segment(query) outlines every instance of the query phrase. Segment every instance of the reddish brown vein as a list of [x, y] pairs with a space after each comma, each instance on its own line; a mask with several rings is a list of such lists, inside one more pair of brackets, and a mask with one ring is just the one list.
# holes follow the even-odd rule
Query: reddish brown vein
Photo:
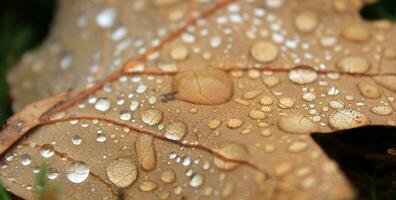
[[75, 116], [59, 119], [44, 121], [39, 125], [44, 125], [53, 124], [58, 122], [62, 122], [76, 120], [96, 120], [105, 122], [136, 131], [136, 132], [149, 135], [156, 139], [167, 142], [171, 143], [188, 148], [197, 149], [204, 151], [214, 156], [226, 161], [231, 162], [236, 162], [247, 166], [253, 169], [261, 172], [270, 178], [275, 180], [277, 178], [270, 175], [270, 174], [253, 163], [249, 161], [245, 160], [234, 159], [226, 157], [220, 153], [212, 149], [207, 147], [200, 144], [196, 144], [186, 143], [169, 139], [158, 134], [154, 132], [133, 126], [129, 124], [124, 123], [114, 120], [106, 118], [95, 116]]
[[[115, 196], [117, 194], [116, 190], [115, 192], [111, 184], [104, 179], [98, 175], [92, 172], [90, 169], [89, 174], [92, 176], [97, 179], [101, 182], [105, 184], [112, 192]], [[58, 151], [54, 148], [53, 150], [54, 154], [60, 157], [61, 158], [65, 159], [70, 162], [75, 162], [76, 160], [68, 156], [67, 153], [63, 153], [59, 151]], [[39, 144], [33, 143], [24, 142], [18, 145], [24, 147], [40, 149], [40, 150], [44, 149], [44, 146]]]

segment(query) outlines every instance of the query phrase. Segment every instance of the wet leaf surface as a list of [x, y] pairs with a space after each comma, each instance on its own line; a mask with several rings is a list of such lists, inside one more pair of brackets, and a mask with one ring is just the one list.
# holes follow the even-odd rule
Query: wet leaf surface
[[151, 1], [124, 1], [115, 2], [61, 1], [57, 19], [51, 35], [37, 51], [27, 53], [14, 71], [8, 76], [16, 109], [22, 109], [13, 121], [30, 115], [31, 111], [21, 108], [37, 100], [48, 98], [66, 90], [70, 91], [63, 101], [34, 119], [32, 127], [22, 132], [25, 136], [12, 147], [4, 150], [0, 174], [7, 189], [24, 198], [32, 198], [35, 173], [41, 163], [48, 163], [47, 179], [61, 185], [60, 198], [88, 199], [99, 197], [110, 200], [122, 195], [125, 199], [288, 199], [352, 199], [355, 195], [355, 191], [345, 175], [339, 167], [308, 134], [315, 132], [326, 133], [369, 125], [384, 125], [395, 126], [396, 56], [393, 37], [396, 28], [388, 22], [369, 23], [362, 20], [358, 12], [363, 3], [359, 1], [264, 1], [259, 2], [230, 0], [206, 1], [159, 0]]

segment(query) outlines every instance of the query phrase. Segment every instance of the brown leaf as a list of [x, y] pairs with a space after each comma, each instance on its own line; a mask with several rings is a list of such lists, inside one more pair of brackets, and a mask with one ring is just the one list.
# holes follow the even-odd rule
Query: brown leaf
[[121, 195], [126, 199], [280, 199], [351, 199], [354, 195], [354, 189], [337, 166], [308, 135], [313, 132], [325, 133], [368, 125], [395, 125], [395, 84], [396, 77], [394, 41], [395, 27], [387, 22], [366, 23], [357, 14], [362, 2], [314, 0], [296, 1], [241, 1], [232, 0], [194, 1], [157, 0], [153, 1], [65, 1], [61, 1], [58, 17], [51, 36], [39, 50], [25, 56], [21, 63], [9, 76], [16, 108], [20, 108], [31, 102], [70, 88], [72, 97], [45, 113], [26, 137], [7, 151], [0, 174], [6, 187], [19, 196], [31, 199], [35, 165], [45, 162], [52, 168], [47, 178], [63, 186], [60, 195], [63, 199], [113, 198]]

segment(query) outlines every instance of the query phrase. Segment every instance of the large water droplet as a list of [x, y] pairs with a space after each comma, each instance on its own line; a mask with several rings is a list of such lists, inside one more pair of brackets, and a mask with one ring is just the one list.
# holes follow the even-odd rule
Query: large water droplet
[[80, 161], [75, 161], [68, 167], [67, 172], [67, 176], [68, 180], [74, 183], [81, 183], [85, 181], [88, 178], [89, 174], [90, 171], [88, 167], [84, 162]]
[[177, 92], [176, 98], [180, 100], [196, 104], [211, 105], [215, 105], [224, 103], [229, 101], [233, 95], [234, 92], [232, 80], [229, 77], [225, 72], [216, 70], [202, 70], [200, 71], [193, 71], [183, 72], [177, 75], [172, 82], [172, 86], [173, 90]]
[[331, 127], [337, 130], [348, 129], [349, 129], [362, 126], [369, 124], [370, 120], [362, 113], [356, 110], [350, 109], [342, 109], [332, 114], [329, 118], [329, 123]]
[[190, 182], [190, 186], [195, 188], [199, 187], [203, 184], [204, 180], [204, 177], [202, 175], [198, 174], [195, 174], [191, 177]]
[[117, 186], [122, 188], [127, 187], [133, 183], [136, 180], [137, 176], [137, 169], [135, 165], [131, 159], [124, 158], [120, 158], [111, 162], [110, 162], [106, 169], [106, 171], [107, 175], [111, 182], [115, 184]]
[[146, 124], [150, 125], [154, 125], [158, 124], [162, 121], [163, 115], [163, 114], [160, 110], [156, 109], [148, 109], [144, 111], [143, 111], [141, 115], [141, 120]]
[[151, 171], [155, 169], [156, 165], [156, 154], [153, 142], [153, 137], [149, 135], [143, 134], [139, 134], [135, 144], [135, 147], [137, 154], [138, 159], [141, 166], [143, 170], [147, 171]]
[[169, 139], [177, 141], [181, 140], [186, 134], [187, 132], [187, 127], [185, 123], [180, 121], [175, 121], [177, 122], [173, 122], [167, 126], [165, 130], [165, 134], [164, 136]]
[[318, 128], [316, 124], [311, 120], [303, 115], [298, 113], [292, 113], [287, 116], [281, 117], [278, 121], [278, 127], [282, 130], [288, 133], [297, 134], [307, 134], [315, 132]]
[[299, 84], [308, 84], [314, 82], [317, 78], [318, 77], [316, 72], [312, 70], [308, 69], [297, 69], [290, 71], [288, 77], [289, 75], [289, 79], [294, 83]]

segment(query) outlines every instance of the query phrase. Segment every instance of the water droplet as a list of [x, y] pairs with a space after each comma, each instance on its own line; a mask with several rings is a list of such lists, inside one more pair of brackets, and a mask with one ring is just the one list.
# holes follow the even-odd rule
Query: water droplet
[[203, 70], [199, 71], [193, 71], [183, 72], [179, 74], [173, 79], [172, 86], [173, 90], [177, 92], [176, 97], [177, 99], [195, 104], [210, 105], [215, 105], [224, 103], [229, 101], [232, 97], [234, 92], [232, 80], [229, 77], [229, 75], [222, 71], [214, 70]]
[[[248, 151], [244, 145], [234, 142], [228, 142], [223, 144], [222, 144], [219, 149], [216, 150], [216, 152], [228, 159], [233, 160], [238, 160], [245, 161], [248, 159], [249, 155]], [[214, 165], [218, 168], [224, 170], [231, 170], [239, 166], [240, 164], [239, 162], [229, 161], [227, 161], [217, 157], [215, 157], [214, 160]]]
[[117, 17], [117, 12], [115, 8], [105, 8], [98, 13], [96, 17], [96, 22], [100, 27], [104, 28], [108, 28], [112, 27]]
[[273, 103], [273, 99], [271, 97], [267, 96], [263, 96], [260, 100], [260, 104], [263, 105], [271, 105]]
[[155, 190], [158, 186], [157, 183], [147, 180], [149, 181], [144, 181], [139, 184], [139, 189], [142, 191], [147, 192]]
[[337, 68], [344, 72], [350, 73], [354, 73], [358, 74], [365, 73], [369, 70], [371, 66], [368, 60], [365, 58], [357, 56], [347, 56], [338, 61], [336, 65]]
[[266, 115], [265, 117], [265, 113], [259, 110], [251, 110], [249, 113], [249, 117], [253, 118], [251, 119], [260, 120], [265, 119]]
[[144, 111], [143, 111], [141, 115], [141, 119], [145, 124], [152, 125], [156, 125], [162, 122], [163, 117], [163, 113], [160, 110], [156, 109], [148, 109]]
[[85, 181], [88, 177], [90, 172], [88, 167], [84, 162], [80, 161], [75, 161], [68, 167], [67, 172], [67, 176], [68, 180], [74, 183], [81, 183]]
[[315, 132], [318, 128], [316, 124], [311, 120], [303, 115], [298, 113], [292, 113], [287, 116], [285, 116], [281, 117], [278, 121], [278, 127], [283, 131], [294, 134], [307, 134]]
[[362, 113], [356, 110], [350, 109], [342, 109], [332, 114], [329, 118], [329, 125], [336, 130], [349, 129], [362, 126], [369, 124], [370, 120]]
[[75, 145], [80, 145], [82, 141], [82, 138], [78, 135], [74, 135], [72, 138], [72, 143]]
[[54, 148], [53, 146], [49, 144], [45, 144], [45, 146], [44, 144], [41, 151], [41, 155], [46, 158], [48, 158], [54, 155]]
[[187, 127], [185, 123], [180, 121], [176, 121], [171, 123], [166, 127], [164, 136], [169, 139], [177, 141], [181, 140], [186, 134], [187, 132]]
[[131, 159], [123, 158], [119, 158], [119, 159], [111, 161], [106, 168], [106, 172], [109, 179], [109, 180], [117, 186], [122, 188], [127, 187], [133, 183], [136, 180], [138, 171], [135, 165]]
[[300, 141], [294, 141], [296, 142], [291, 143], [288, 148], [288, 151], [291, 152], [300, 152], [304, 150], [308, 147], [308, 144], [306, 142]]
[[306, 101], [311, 102], [315, 100], [316, 100], [316, 95], [314, 93], [310, 92], [307, 92], [303, 94], [302, 98]]
[[291, 172], [292, 171], [292, 167], [294, 167], [289, 163], [283, 163], [281, 164], [277, 166], [276, 166], [275, 170], [275, 174], [278, 176], [284, 176]]
[[166, 170], [161, 173], [160, 178], [164, 183], [171, 183], [175, 181], [176, 177], [176, 176], [173, 170], [169, 169], [170, 170]]
[[378, 115], [383, 115], [383, 116], [392, 114], [393, 112], [393, 108], [391, 106], [383, 105], [378, 105], [380, 106], [376, 106], [371, 109], [372, 112]]
[[155, 149], [153, 143], [153, 137], [149, 135], [143, 134], [139, 134], [136, 141], [135, 145], [135, 149], [136, 149], [138, 159], [142, 169], [146, 171], [151, 171], [155, 169], [156, 165], [156, 154]]
[[346, 39], [353, 42], [357, 42], [360, 43], [365, 42], [369, 40], [371, 35], [369, 29], [364, 26], [363, 24], [359, 23], [352, 23], [354, 24], [350, 24], [343, 29], [342, 32], [342, 36]]
[[212, 120], [208, 122], [208, 127], [211, 129], [215, 129], [221, 125], [221, 121], [216, 119]]
[[319, 17], [316, 12], [312, 11], [304, 11], [297, 14], [294, 19], [294, 23], [298, 31], [302, 33], [309, 33], [315, 30], [315, 29], [319, 23]]
[[243, 94], [243, 98], [249, 100], [253, 99], [260, 95], [262, 92], [262, 90], [252, 90], [254, 91], [250, 91]]
[[289, 79], [294, 83], [299, 84], [308, 84], [314, 82], [317, 78], [318, 76], [316, 72], [312, 70], [308, 69], [296, 69], [291, 71], [290, 71], [288, 75]]
[[95, 108], [99, 111], [105, 112], [106, 111], [111, 107], [111, 101], [109, 99], [105, 98], [99, 98], [95, 104]]
[[381, 93], [377, 87], [377, 86], [371, 83], [366, 81], [361, 81], [363, 82], [359, 82], [357, 85], [361, 94], [365, 97], [371, 99], [376, 99], [381, 97]]
[[54, 168], [49, 168], [46, 174], [48, 178], [48, 179], [53, 180], [57, 178], [58, 176], [58, 171]]
[[204, 177], [202, 175], [198, 174], [195, 174], [191, 177], [190, 182], [190, 186], [195, 188], [199, 187], [203, 184], [204, 180]]
[[31, 157], [27, 154], [23, 154], [20, 159], [21, 160], [21, 164], [25, 166], [29, 165], [31, 162]]
[[189, 53], [187, 48], [184, 46], [178, 45], [180, 46], [177, 46], [171, 49], [170, 54], [171, 58], [175, 60], [183, 60], [187, 58]]
[[138, 101], [132, 101], [129, 108], [131, 111], [134, 111], [138, 109], [140, 104], [139, 103]]
[[101, 143], [106, 141], [107, 139], [107, 138], [104, 134], [100, 133], [99, 132], [96, 136], [96, 140], [99, 142], [101, 142]]
[[232, 118], [227, 121], [227, 126], [232, 129], [235, 129], [241, 127], [243, 125], [243, 121], [239, 119]]
[[263, 77], [262, 80], [265, 85], [270, 88], [272, 88], [279, 84], [280, 82], [280, 78], [276, 76], [266, 76], [268, 77]]
[[294, 106], [294, 100], [288, 97], [283, 97], [279, 99], [279, 104], [277, 105], [281, 108], [285, 108], [284, 109], [290, 108]]
[[260, 41], [262, 42], [257, 42], [252, 45], [250, 51], [251, 54], [254, 59], [260, 62], [266, 63], [269, 62], [273, 61], [278, 55], [278, 50], [276, 46], [270, 42], [264, 41]]
[[126, 110], [122, 110], [120, 113], [120, 119], [124, 121], [128, 121], [132, 118], [132, 114], [128, 111]]

